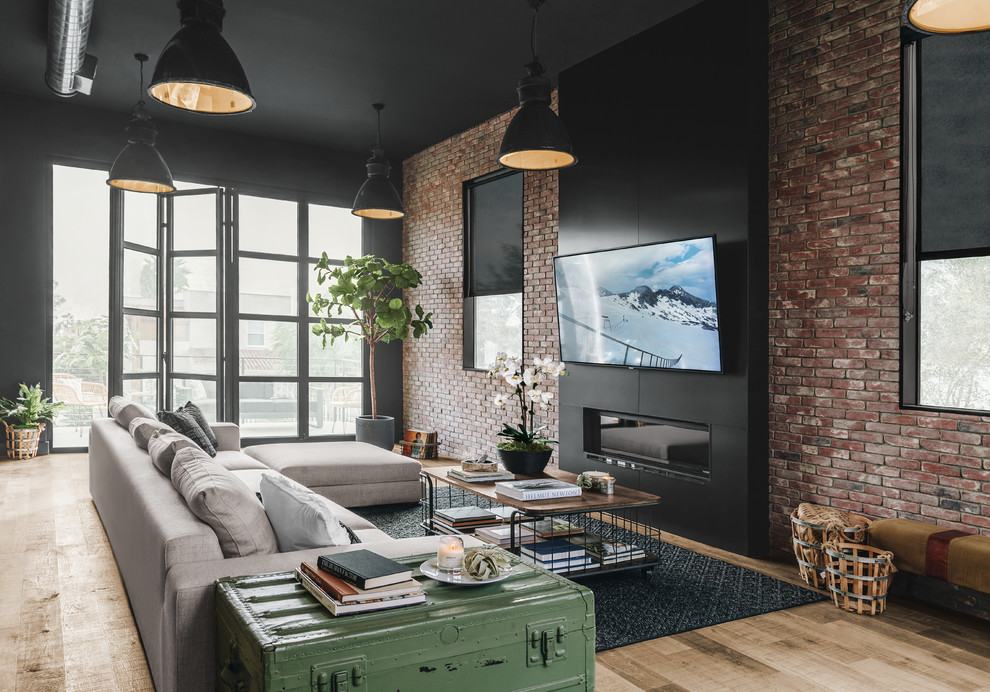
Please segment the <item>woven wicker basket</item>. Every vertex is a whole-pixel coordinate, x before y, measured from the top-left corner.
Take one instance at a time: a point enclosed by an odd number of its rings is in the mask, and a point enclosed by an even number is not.
[[[844,610],[860,614],[877,615],[885,611],[887,593],[892,577],[896,569],[893,564],[893,554],[888,551],[882,551],[871,546],[840,542],[830,542],[823,546],[826,562],[826,577],[827,585],[836,606]]]
[[[816,588],[825,588],[826,581],[824,575],[825,560],[822,551],[822,545],[828,541],[843,541],[856,544],[865,542],[870,521],[864,517],[828,507],[803,502],[791,514],[792,543],[801,576],[807,584]]]
[[[7,456],[12,459],[22,460],[36,457],[42,432],[45,428],[44,422],[35,427],[22,428],[9,425],[4,420],[4,425],[6,429],[6,442]]]

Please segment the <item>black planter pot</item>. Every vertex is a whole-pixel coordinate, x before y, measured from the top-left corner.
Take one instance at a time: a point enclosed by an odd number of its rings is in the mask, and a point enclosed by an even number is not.
[[[395,441],[394,430],[394,417],[388,416],[379,416],[375,418],[369,415],[360,415],[355,418],[355,441],[365,442],[392,451]]]
[[[497,449],[500,460],[505,469],[512,473],[522,475],[537,475],[542,473],[549,461],[553,450],[541,451],[518,451]]]

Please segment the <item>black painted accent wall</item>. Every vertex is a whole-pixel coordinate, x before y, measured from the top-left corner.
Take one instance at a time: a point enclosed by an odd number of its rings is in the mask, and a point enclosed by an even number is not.
[[[662,530],[750,556],[768,551],[768,357],[767,150],[768,146],[767,15],[766,5],[732,0],[708,0],[560,74],[560,112],[571,135],[579,164],[560,173],[559,254],[566,254],[703,235],[715,235],[723,374],[712,374],[575,365],[560,383],[561,467],[573,471],[610,470],[619,481],[663,496],[654,518]],[[582,449],[583,410],[588,407],[712,425],[712,466],[710,483],[700,483],[608,466],[587,460]]]
[[[50,389],[50,361],[49,329],[51,305],[52,257],[50,168],[52,161],[70,165],[73,159],[108,167],[124,145],[128,112],[116,113],[85,107],[84,96],[68,100],[44,99],[0,92],[0,126],[5,134],[3,155],[0,159],[0,276],[4,292],[0,304],[0,396],[15,396],[18,381],[39,382]],[[341,152],[295,143],[222,131],[222,118],[203,118],[203,127],[156,120],[159,132],[158,146],[176,178],[206,183],[233,185],[262,195],[277,190],[300,192],[305,201],[349,207],[366,174],[364,165],[369,153]],[[402,430],[401,343],[381,346],[377,359],[380,412],[397,417],[396,430]],[[401,257],[401,222],[364,222],[364,249],[396,261]],[[391,176],[396,185],[401,184],[401,170]]]

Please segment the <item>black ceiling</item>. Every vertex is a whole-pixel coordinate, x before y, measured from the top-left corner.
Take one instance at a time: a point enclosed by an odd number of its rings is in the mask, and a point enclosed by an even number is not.
[[[223,33],[241,60],[259,107],[252,113],[234,116],[199,116],[182,113],[156,103],[148,107],[157,121],[177,120],[241,132],[311,143],[349,151],[365,151],[374,141],[374,101],[384,102],[383,139],[390,158],[401,159],[517,105],[514,88],[529,57],[530,8],[526,0],[227,0]],[[151,55],[146,80],[161,49],[180,25],[174,0],[96,0],[87,51],[100,60],[92,95],[75,95],[70,102],[120,112],[123,123],[138,96],[136,51]],[[550,0],[540,9],[539,52],[555,82],[557,73],[695,4],[698,0]],[[45,85],[47,2],[7,2],[0,52],[0,90],[59,99]],[[608,84],[602,84],[602,97],[608,98]]]

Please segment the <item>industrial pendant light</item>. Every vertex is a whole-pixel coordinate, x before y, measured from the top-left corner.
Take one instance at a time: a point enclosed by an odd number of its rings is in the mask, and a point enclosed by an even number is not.
[[[181,28],[172,38],[159,56],[148,93],[158,101],[180,109],[206,114],[236,114],[253,110],[256,105],[243,69],[232,49],[220,33],[225,12],[221,0],[178,0]]]
[[[980,32],[990,28],[990,3],[985,0],[909,0],[904,8],[903,19],[906,24],[923,32],[945,34]]]
[[[381,219],[397,219],[405,216],[401,200],[396,190],[389,180],[390,165],[384,154],[381,144],[381,114],[384,104],[376,103],[371,105],[377,113],[378,123],[378,135],[376,144],[371,150],[373,155],[366,163],[368,177],[357,193],[352,209],[352,214],[366,218]]]
[[[529,170],[559,169],[573,165],[577,162],[568,133],[556,113],[550,108],[551,98],[551,82],[544,74],[546,68],[537,56],[537,21],[539,8],[544,0],[528,0],[533,12],[531,39],[533,58],[525,67],[529,74],[519,82],[517,89],[520,107],[508,126],[502,141],[498,158],[499,163],[510,168]]]
[[[161,155],[155,147],[156,130],[144,106],[143,63],[148,60],[148,56],[139,53],[134,56],[140,63],[140,83],[139,100],[132,110],[131,119],[126,129],[128,136],[128,143],[118,155],[111,168],[107,184],[121,189],[138,192],[157,193],[171,192],[175,189],[170,171]]]

